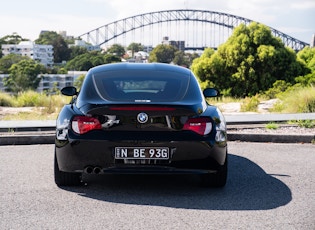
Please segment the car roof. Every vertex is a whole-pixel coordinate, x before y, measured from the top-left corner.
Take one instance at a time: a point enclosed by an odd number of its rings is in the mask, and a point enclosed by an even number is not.
[[[94,73],[106,71],[111,71],[120,70],[118,71],[125,70],[138,70],[159,71],[169,71],[180,72],[183,74],[191,74],[191,72],[189,69],[179,66],[170,64],[162,63],[131,63],[124,62],[120,63],[116,63],[106,64],[94,67],[89,70],[89,72]]]

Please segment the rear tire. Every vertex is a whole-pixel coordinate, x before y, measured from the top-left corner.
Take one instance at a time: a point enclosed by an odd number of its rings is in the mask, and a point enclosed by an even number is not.
[[[63,172],[59,170],[59,168],[57,158],[55,153],[54,160],[54,176],[55,182],[57,186],[74,186],[81,185],[81,173],[75,173]]]
[[[228,163],[228,158],[226,153],[226,157],[224,165],[221,168],[217,173],[212,173],[202,174],[201,177],[201,183],[203,187],[211,187],[220,188],[225,186],[226,184],[227,179]]]

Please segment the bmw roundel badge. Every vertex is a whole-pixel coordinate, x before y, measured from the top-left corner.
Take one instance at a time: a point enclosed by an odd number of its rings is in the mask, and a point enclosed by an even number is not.
[[[148,115],[146,113],[142,112],[138,114],[137,117],[138,122],[142,124],[146,123],[148,120]]]

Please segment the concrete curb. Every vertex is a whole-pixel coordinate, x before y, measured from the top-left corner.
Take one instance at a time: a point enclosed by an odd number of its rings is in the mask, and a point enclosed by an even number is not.
[[[40,134],[34,135],[36,134],[24,135],[16,134],[14,135],[1,135],[0,138],[0,146],[3,145],[24,145],[43,144],[54,144],[55,140],[55,135],[53,134]]]
[[[269,143],[267,142],[278,143],[314,143],[315,139],[315,135],[300,135],[290,134],[286,135],[280,134],[250,134],[228,133],[228,141],[256,142],[262,142]],[[8,134],[0,135],[0,145],[25,145],[46,144],[55,144],[55,133],[30,133],[22,134],[18,133],[16,134]]]
[[[287,135],[279,134],[249,134],[251,133],[246,134],[228,133],[228,140],[230,141],[234,141],[255,142],[259,142],[286,143],[314,143],[315,139],[315,135],[306,135],[286,134]]]

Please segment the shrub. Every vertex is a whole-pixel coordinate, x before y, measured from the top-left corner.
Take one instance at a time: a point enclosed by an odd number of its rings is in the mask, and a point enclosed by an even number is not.
[[[282,93],[278,95],[281,101],[283,101],[278,105],[278,108],[282,108],[280,112],[293,113],[310,113],[315,112],[315,87],[291,87],[283,93]]]
[[[278,94],[283,92],[288,89],[291,85],[291,84],[286,82],[283,80],[277,80],[277,81],[273,83],[273,87],[269,89],[265,92],[265,96],[269,99],[271,99],[276,98],[276,97]]]
[[[17,103],[19,107],[34,106],[42,106],[44,99],[45,101],[44,95],[42,95],[36,92],[32,91],[24,91],[26,92],[22,92],[17,95]]]
[[[10,107],[14,107],[15,105],[15,101],[9,94],[3,93],[0,92],[0,106]]]
[[[256,112],[258,108],[258,106],[260,102],[258,98],[258,95],[257,95],[253,97],[246,97],[241,105],[241,112],[251,111],[252,112]]]
[[[266,130],[267,129],[271,129],[275,130],[279,128],[279,125],[275,123],[269,123],[265,125]]]
[[[301,120],[297,121],[299,127],[308,128],[315,128],[315,120]]]

